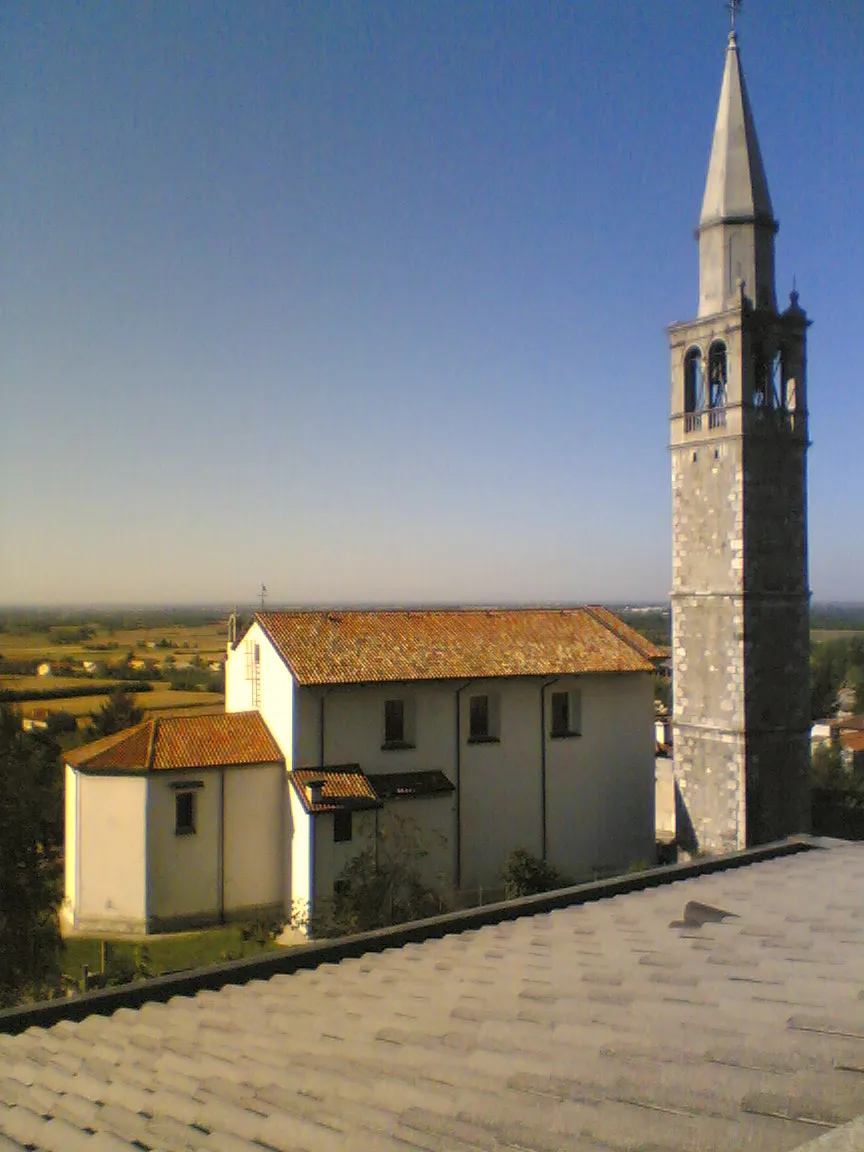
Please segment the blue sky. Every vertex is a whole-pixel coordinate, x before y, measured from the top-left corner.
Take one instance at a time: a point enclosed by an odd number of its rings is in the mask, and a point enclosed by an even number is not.
[[[0,122],[6,159],[0,202],[3,267],[0,325],[4,386],[0,432],[0,603],[253,601],[262,580],[273,602],[562,601],[664,599],[670,586],[669,365],[665,325],[696,315],[698,217],[723,66],[728,14],[720,0],[579,3],[503,0],[97,2],[8,4],[0,21]],[[795,274],[811,328],[810,579],[816,599],[864,599],[862,331],[864,270],[864,5],[752,0],[739,17],[741,52],[780,232],[777,243],[778,297],[785,299]]]

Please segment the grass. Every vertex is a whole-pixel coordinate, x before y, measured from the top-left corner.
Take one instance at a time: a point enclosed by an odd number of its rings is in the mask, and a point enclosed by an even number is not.
[[[149,972],[154,975],[203,967],[227,960],[255,956],[284,948],[268,938],[263,944],[256,940],[243,940],[240,925],[202,931],[148,938],[144,941],[110,942],[113,963],[133,965],[142,948],[146,950]],[[101,939],[88,937],[72,937],[65,940],[61,963],[63,973],[77,980],[81,978],[82,966],[87,965],[91,972],[99,972],[101,968]]]
[[[864,631],[852,629],[842,629],[834,630],[816,629],[811,631],[811,642],[816,643],[821,643],[841,639],[847,639],[858,636],[864,636]]]
[[[144,713],[144,720],[178,714],[188,715],[193,712],[200,715],[225,711],[225,699],[220,692],[183,692],[158,686],[151,692],[138,692],[134,701]],[[26,714],[34,707],[42,707],[51,712],[67,712],[78,720],[78,726],[94,712],[98,712],[108,698],[107,692],[95,693],[91,696],[63,696],[56,699],[23,701],[14,705]],[[112,689],[116,688],[116,684],[112,684]]]

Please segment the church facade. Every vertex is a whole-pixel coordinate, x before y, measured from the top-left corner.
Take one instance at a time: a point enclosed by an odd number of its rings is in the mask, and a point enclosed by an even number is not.
[[[809,825],[809,612],[806,498],[807,409],[806,334],[809,322],[793,290],[786,310],[778,310],[775,291],[774,244],[777,227],[740,60],[735,31],[730,34],[699,229],[699,306],[696,320],[671,325],[671,446],[673,502],[673,579],[672,583],[675,769],[679,793],[678,836],[687,847],[710,852],[728,851],[806,831]]]

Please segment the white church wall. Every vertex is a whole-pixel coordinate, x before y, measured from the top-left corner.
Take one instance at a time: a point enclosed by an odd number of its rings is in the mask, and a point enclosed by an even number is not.
[[[294,721],[294,680],[285,664],[260,625],[255,622],[234,650],[230,650],[226,663],[226,684],[225,707],[227,712],[256,710],[260,713],[285,757],[289,771],[293,761]]]
[[[654,777],[653,690],[650,675],[586,676],[574,681],[582,697],[581,736],[551,738],[547,706],[547,807],[548,857],[552,865],[571,877],[582,879],[595,870],[623,869],[636,862],[651,863],[654,855]],[[557,683],[548,692],[560,690]]]
[[[155,928],[160,929],[218,922],[220,913],[220,828],[221,822],[220,771],[205,770],[195,773],[164,772],[149,777],[147,830],[148,852],[149,914]],[[195,833],[178,834],[176,830],[176,794],[187,789],[194,793]]]
[[[94,931],[141,932],[146,929],[147,915],[146,872],[147,868],[146,811],[148,781],[142,776],[111,776],[74,773],[77,778],[78,836],[75,845],[79,883],[74,918],[75,928]]]
[[[286,773],[281,765],[229,768],[224,773],[224,806],[225,820],[224,843],[224,907],[226,918],[236,918],[245,914],[251,915],[281,914],[284,903],[284,850],[286,794]]]
[[[298,766],[321,766],[321,697],[324,702],[323,766],[358,762],[365,772],[374,774],[439,768],[451,775],[455,745],[455,684],[438,681],[425,683],[405,683],[335,686],[327,689],[300,688],[298,694],[299,725],[297,746]],[[387,700],[404,700],[406,724],[406,748],[384,748],[384,707]]]

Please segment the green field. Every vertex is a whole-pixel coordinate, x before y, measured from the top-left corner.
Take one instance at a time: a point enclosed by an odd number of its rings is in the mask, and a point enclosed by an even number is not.
[[[202,931],[151,937],[142,941],[114,942],[110,944],[111,964],[131,967],[145,959],[141,949],[146,949],[146,968],[151,975],[194,969],[223,961],[260,955],[269,951],[282,950],[283,946],[265,937],[264,942],[254,939],[244,940],[240,926],[231,926]],[[61,963],[62,972],[72,980],[80,981],[84,964],[95,974],[101,971],[101,940],[89,937],[69,937],[64,941]]]
[[[173,618],[161,620],[151,612],[147,622],[137,627],[118,627],[107,616],[91,622],[79,615],[73,623],[58,614],[56,620],[46,614],[30,623],[11,616],[3,618],[0,634],[0,657],[4,662],[45,661],[58,665],[80,666],[84,660],[116,665],[128,658],[152,663],[166,672],[165,661],[172,657],[179,669],[197,659],[205,665],[224,659],[227,642],[227,619],[184,623]],[[60,674],[43,676],[0,673],[0,688],[34,693],[32,698],[14,702],[25,716],[36,707],[75,716],[83,727],[92,712],[98,712],[118,683],[116,679],[64,674],[60,669]],[[217,692],[198,690],[173,690],[167,680],[153,681],[151,691],[135,693],[135,701],[148,717],[221,712],[224,708],[224,696]],[[85,695],[39,699],[43,691],[93,689]],[[93,633],[89,637],[66,642],[81,627]]]
[[[811,642],[817,644],[840,639],[847,639],[859,636],[864,636],[864,630],[852,629],[811,629]]]

